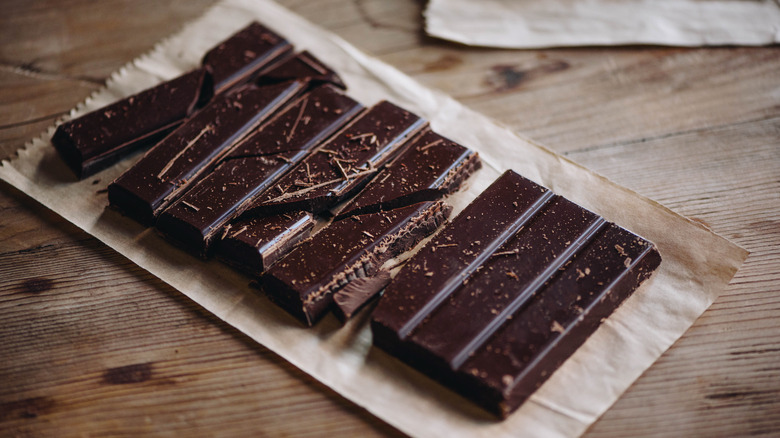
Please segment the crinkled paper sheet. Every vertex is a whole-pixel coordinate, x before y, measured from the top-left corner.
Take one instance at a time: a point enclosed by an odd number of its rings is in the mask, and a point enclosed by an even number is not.
[[[768,45],[780,42],[780,3],[776,0],[478,0],[430,0],[426,10],[426,31],[429,35],[469,45],[508,48],[533,48],[571,46],[645,44],[677,46],[730,45]]]
[[[106,87],[72,111],[74,117],[195,67],[206,50],[256,18],[290,39],[300,49],[309,49],[342,74],[353,95],[367,105],[386,98],[429,119],[438,131],[479,151],[487,165],[468,182],[467,189],[450,199],[459,211],[506,168],[510,168],[656,242],[664,259],[659,271],[602,326],[519,411],[501,423],[382,352],[372,348],[365,314],[342,329],[332,316],[308,330],[252,290],[246,278],[219,263],[201,261],[167,244],[154,233],[106,208],[106,196],[101,190],[138,158],[130,158],[93,177],[77,183],[48,142],[54,127],[20,151],[16,158],[0,167],[0,177],[88,232],[307,373],[400,430],[415,436],[571,436],[581,434],[669,347],[718,296],[745,258],[746,252],[704,228],[500,126],[442,94],[425,88],[396,70],[356,50],[352,46],[268,0],[227,0],[210,9],[204,16],[112,76]]]

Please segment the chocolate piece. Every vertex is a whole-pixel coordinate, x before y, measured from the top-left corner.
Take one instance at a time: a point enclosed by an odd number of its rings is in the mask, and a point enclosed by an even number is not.
[[[297,244],[309,236],[315,222],[310,214],[303,212],[295,212],[273,216],[241,220],[229,224],[223,228],[220,241],[215,244],[215,252],[217,257],[228,265],[251,275],[259,276],[270,266],[286,254]]]
[[[354,279],[374,275],[384,262],[406,251],[435,230],[447,217],[451,209],[442,201],[421,203],[391,211],[350,217],[333,223],[299,245],[285,257],[270,268],[261,278],[262,286],[269,298],[309,326],[318,320],[330,307],[335,292]]]
[[[269,191],[259,197],[243,216],[259,216],[276,214],[287,211],[304,210],[317,214],[322,213],[336,204],[352,196],[365,185],[378,169],[397,154],[404,143],[427,126],[427,122],[407,111],[384,100],[374,106],[360,117],[354,120],[335,136],[314,151],[277,183],[278,191]]]
[[[69,167],[82,179],[112,165],[128,154],[143,147],[153,144],[177,126],[192,113],[201,98],[208,99],[211,95],[210,82],[204,69],[198,69],[178,77],[62,124],[57,129],[51,141]]]
[[[214,80],[215,93],[220,93],[248,79],[261,69],[291,50],[292,46],[283,38],[257,22],[253,22],[207,52],[204,57],[202,63],[211,74]]]
[[[436,200],[457,190],[465,179],[482,166],[478,154],[432,131],[428,131],[414,140],[405,151],[390,163],[346,206],[339,217],[391,209],[419,202]]]
[[[502,176],[471,204],[447,227],[412,258],[387,289],[371,319],[375,344],[496,414],[503,417],[512,412],[582,344],[599,325],[660,263],[660,256],[652,244],[584,209],[509,171]]]
[[[312,148],[327,138],[363,109],[362,105],[330,86],[321,86],[306,94],[290,105],[233,148],[218,166],[160,214],[156,226],[167,238],[205,257],[212,241],[223,225],[241,211],[253,197],[270,187],[276,179],[304,158]]]
[[[335,315],[343,322],[349,319],[369,303],[379,296],[380,292],[390,283],[391,277],[388,271],[381,270],[371,277],[367,277],[357,278],[351,281],[333,295],[333,300],[334,304],[333,309]]]
[[[263,87],[247,86],[225,95],[220,96],[146,153],[144,157],[108,186],[109,204],[142,223],[151,225],[158,213],[177,197],[196,179],[223,155],[231,145],[238,141],[304,87],[304,83],[294,82]]]
[[[257,78],[258,84],[272,83],[276,82],[292,80],[306,80],[318,84],[328,83],[346,90],[346,86],[336,72],[335,72],[307,51],[305,51],[280,61],[275,65],[270,67]]]

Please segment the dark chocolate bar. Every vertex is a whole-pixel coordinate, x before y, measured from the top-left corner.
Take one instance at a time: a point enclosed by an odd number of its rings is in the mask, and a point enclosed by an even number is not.
[[[253,22],[207,52],[202,61],[203,66],[208,69],[213,78],[215,93],[221,93],[229,88],[248,80],[257,72],[288,52],[292,51],[292,46],[283,38],[257,22]]]
[[[316,88],[291,104],[232,149],[218,166],[161,213],[156,223],[158,230],[172,241],[205,257],[212,241],[223,225],[241,211],[248,201],[271,186],[279,176],[303,159],[311,149],[331,135],[363,109],[362,105],[328,85]]]
[[[319,214],[352,196],[365,185],[387,161],[393,158],[407,141],[427,126],[427,122],[415,115],[391,103],[384,101],[377,104],[361,116],[354,120],[335,136],[315,150],[297,166],[278,181],[276,191],[268,191],[260,196],[244,214],[245,217],[277,214],[281,212],[303,210]]]
[[[337,318],[343,322],[349,319],[353,316],[368,304],[377,298],[391,280],[391,275],[389,271],[381,270],[370,277],[355,278],[333,295],[333,311]]]
[[[299,242],[309,237],[310,233],[316,222],[311,214],[299,211],[272,216],[245,219],[230,223],[223,228],[220,239],[215,245],[215,253],[218,258],[227,264],[239,270],[254,276],[259,276],[270,266],[286,254]]]
[[[315,84],[323,84],[327,83],[346,90],[346,86],[338,74],[327,66],[317,58],[307,51],[305,51],[281,60],[275,65],[269,67],[267,71],[263,71],[261,75],[256,79],[258,84],[272,83],[293,80],[306,80]]]
[[[270,299],[306,324],[311,325],[324,315],[331,305],[334,293],[354,279],[373,276],[384,262],[408,250],[425,237],[432,233],[448,216],[451,208],[442,201],[420,203],[390,211],[356,216],[334,222],[300,244],[285,257],[272,266],[261,278],[262,287]]]
[[[577,349],[608,315],[648,277],[661,261],[653,244],[509,171],[487,189],[440,233],[412,258],[387,288],[372,316],[372,330],[375,344],[497,415],[504,417],[513,411]]]
[[[246,86],[224,95],[219,96],[180,127],[147,152],[145,156],[108,187],[109,204],[144,224],[151,225],[158,214],[181,194],[196,179],[221,158],[231,145],[238,141],[292,97],[303,89],[305,83],[292,82],[262,87]]]
[[[212,94],[210,79],[204,69],[198,69],[178,77],[62,124],[57,129],[51,140],[54,146],[67,164],[80,179],[93,174],[113,164],[131,152],[155,143],[177,126],[192,113],[201,99],[207,100]]]
[[[457,190],[465,179],[482,166],[478,154],[430,130],[415,139],[399,156],[390,163],[345,207],[339,217],[391,209],[419,202],[436,200]]]

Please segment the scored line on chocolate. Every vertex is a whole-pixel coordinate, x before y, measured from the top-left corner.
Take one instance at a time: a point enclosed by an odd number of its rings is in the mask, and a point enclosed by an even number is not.
[[[527,364],[523,371],[514,378],[511,384],[506,387],[505,391],[508,393],[520,382],[525,379],[528,373],[532,372],[539,363],[544,360],[548,353],[556,347],[556,342],[550,342],[543,348],[539,352],[533,360]],[[649,245],[614,279],[602,289],[606,295],[639,265],[656,248],[652,245]],[[598,305],[605,295],[600,298],[593,300],[580,314],[587,315]],[[565,338],[578,324],[568,324],[559,335],[560,338]]]
[[[404,341],[409,335],[419,324],[454,292],[456,288],[480,266],[509,238],[513,235],[547,205],[556,195],[552,192],[548,190],[541,196],[520,216],[516,219],[498,236],[470,263],[462,271],[462,275],[455,275],[446,282],[437,294],[410,318],[398,331],[399,338]]]
[[[291,226],[281,233],[280,233],[260,248],[257,252],[263,253],[267,251],[279,242],[288,234],[302,225],[309,220],[309,216],[305,215]]]
[[[576,255],[581,248],[589,243],[602,228],[608,223],[604,218],[598,217],[591,225],[538,275],[518,293],[516,297],[500,312],[467,344],[454,356],[450,362],[451,369],[458,370],[472,353],[482,346],[503,324],[511,316],[533,297],[545,283],[549,279],[572,258]]]
[[[450,174],[454,169],[463,164],[464,160],[470,155],[475,153],[467,148],[445,171],[442,171],[441,175],[429,186],[433,188],[438,188],[450,175]],[[433,143],[430,145],[429,146],[433,145]]]
[[[422,126],[426,125],[428,122],[423,119],[418,119],[393,139],[387,142],[385,146],[374,154],[374,155],[366,160],[366,162],[370,169],[374,168],[377,162],[381,161],[384,156],[398,147],[398,143],[410,135],[410,134],[420,130]],[[345,178],[341,184],[331,189],[334,192],[338,192],[350,184],[349,178]]]

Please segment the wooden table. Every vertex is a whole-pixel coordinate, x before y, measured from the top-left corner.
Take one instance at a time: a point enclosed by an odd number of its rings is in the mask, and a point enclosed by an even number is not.
[[[780,434],[780,48],[687,49],[652,47],[594,48],[518,51],[472,49],[428,38],[422,33],[421,2],[410,0],[283,0],[284,5],[336,33],[363,50],[567,156],[715,230],[753,253],[721,297],[670,350],[655,363],[588,432],[588,436],[651,436]],[[173,435],[395,435],[395,431],[196,306],[185,297],[6,184],[0,187],[0,435],[25,436],[169,434]],[[0,156],[6,157],[95,90],[113,72],[201,14],[214,0],[160,2],[156,0],[47,1],[5,0],[0,21]]]

